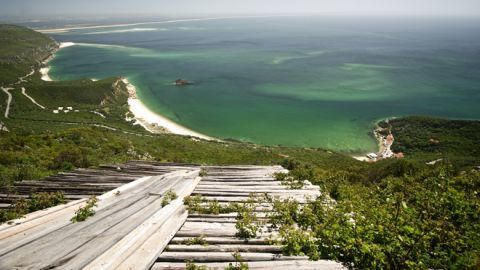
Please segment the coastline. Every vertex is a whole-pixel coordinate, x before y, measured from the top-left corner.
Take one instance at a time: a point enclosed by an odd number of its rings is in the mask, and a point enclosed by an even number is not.
[[[151,110],[138,98],[135,86],[129,82],[127,78],[121,78],[122,82],[126,85],[129,94],[128,103],[129,107],[129,111],[132,113],[137,124],[139,124],[148,131],[152,133],[169,133],[186,136],[196,137],[202,139],[211,141],[216,139],[194,131],[180,125],[161,115],[156,113]]]
[[[48,65],[49,62],[54,58],[54,54],[59,50],[63,48],[64,48],[76,45],[75,43],[71,42],[63,42],[59,44],[57,49],[51,53],[51,56],[46,59],[42,62],[43,68],[42,66],[39,70],[41,76],[41,80],[46,81],[53,81],[51,77],[49,75],[50,68]]]
[[[397,157],[398,153],[394,153],[391,149],[394,141],[394,137],[389,127],[388,132],[389,134],[385,136],[380,134],[386,130],[379,125],[382,121],[388,123],[390,119],[394,119],[397,117],[389,117],[387,118],[381,119],[375,122],[375,126],[373,130],[373,136],[377,142],[378,146],[378,152],[375,152],[379,157],[374,160],[368,157],[367,158],[368,152],[363,155],[351,155],[351,157],[357,160],[361,161],[370,162],[374,162],[380,159],[383,159]],[[401,157],[404,155],[400,153]]]
[[[139,124],[146,130],[151,133],[168,133],[199,138],[200,139],[212,141],[221,141],[216,139],[189,129],[178,124],[163,116],[156,113],[151,110],[138,98],[135,86],[129,82],[125,77],[120,80],[126,85],[129,96],[128,100],[129,110],[134,116],[135,124]],[[76,45],[74,42],[61,42],[58,47],[57,50],[53,51],[51,56],[41,63],[44,65],[39,70],[42,81],[53,81],[49,74],[50,68],[47,64],[54,58],[54,54],[60,49]],[[98,79],[92,78],[92,82]],[[127,116],[127,121],[131,120]]]

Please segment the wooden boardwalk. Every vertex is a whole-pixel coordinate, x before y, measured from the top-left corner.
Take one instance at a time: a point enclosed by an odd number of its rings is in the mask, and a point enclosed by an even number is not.
[[[309,184],[300,190],[290,190],[272,177],[273,173],[282,171],[282,167],[240,166],[208,167],[206,176],[200,177],[200,167],[192,164],[164,164],[152,162],[135,161],[123,165],[105,166],[95,170],[79,170],[50,177],[44,181],[24,181],[17,184],[19,196],[35,191],[63,191],[71,201],[66,204],[30,214],[23,218],[0,226],[0,269],[186,269],[186,261],[194,261],[198,265],[205,265],[212,269],[222,269],[234,260],[232,253],[239,252],[250,269],[342,269],[341,265],[328,261],[311,262],[305,257],[282,256],[280,246],[270,245],[267,237],[277,234],[265,226],[258,237],[247,242],[236,237],[236,213],[213,215],[189,213],[183,203],[185,196],[200,195],[208,200],[216,200],[223,205],[233,202],[242,202],[250,198],[250,193],[263,194],[284,198],[294,198],[301,201],[318,196],[318,187]],[[83,222],[74,223],[70,221],[78,208],[86,203],[90,195],[98,195],[96,214]],[[264,219],[271,208],[268,204],[257,203],[255,211],[260,219]],[[162,208],[162,201],[166,192],[173,190],[179,197]],[[184,240],[203,236],[208,245],[187,245]]]
[[[0,209],[7,208],[17,200],[21,198],[28,198],[30,194],[40,192],[53,192],[60,191],[64,193],[67,201],[71,201],[90,197],[94,195],[97,196],[131,182],[139,178],[147,176],[158,176],[178,170],[185,169],[198,168],[199,167],[191,164],[161,163],[141,161],[132,161],[125,164],[117,165],[104,165],[97,169],[78,169],[72,172],[62,173],[48,177],[42,180],[27,180],[16,182],[12,189],[0,188]]]
[[[235,263],[233,252],[239,252],[244,262],[248,264],[250,269],[343,269],[340,264],[328,261],[310,261],[304,256],[282,256],[281,246],[271,245],[268,239],[278,233],[264,225],[258,237],[246,241],[236,237],[237,231],[235,227],[237,213],[230,213],[217,215],[189,213],[187,220],[152,267],[153,270],[176,269],[186,269],[186,261],[194,262],[197,266],[205,266],[209,269],[223,269],[231,263]],[[266,194],[278,198],[292,198],[304,203],[308,197],[314,199],[320,194],[318,187],[307,183],[301,190],[290,190],[272,177],[275,172],[284,172],[283,168],[275,166],[270,167],[248,166],[230,166],[228,167],[208,167],[208,173],[197,186],[192,195],[200,195],[208,200],[215,200],[222,204],[233,202],[244,202],[250,198],[251,194],[261,195]],[[267,214],[271,208],[268,204],[257,203],[255,212],[260,220],[266,220]],[[206,243],[201,245],[188,245],[188,241],[201,238]]]

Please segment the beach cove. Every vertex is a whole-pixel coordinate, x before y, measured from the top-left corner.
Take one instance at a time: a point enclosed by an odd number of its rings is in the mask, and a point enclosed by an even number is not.
[[[196,132],[177,124],[174,122],[150,110],[138,97],[136,87],[129,82],[127,78],[122,78],[121,80],[126,86],[129,94],[128,103],[130,112],[134,115],[134,119],[125,119],[130,122],[135,119],[134,124],[139,124],[148,131],[152,133],[170,133],[185,136],[189,136],[207,140],[218,140],[213,138]],[[52,56],[43,62],[43,66],[39,70],[42,81],[53,81],[49,74],[50,68],[48,65],[51,60],[55,58],[55,54],[58,50],[77,45],[72,42],[61,42],[56,52],[54,52]],[[90,80],[94,81],[97,80],[93,78]]]
[[[123,76],[135,85],[137,97],[150,112],[163,117],[191,131],[211,137],[223,139],[233,139],[261,144],[325,148],[352,154],[361,154],[378,151],[378,144],[372,132],[378,119],[411,115],[426,115],[451,118],[476,119],[480,117],[479,101],[475,89],[479,89],[479,81],[472,79],[479,70],[471,67],[480,65],[469,48],[454,51],[453,45],[443,41],[444,32],[455,31],[459,38],[474,44],[478,42],[473,34],[478,30],[465,28],[460,22],[446,29],[424,23],[429,35],[419,30],[404,32],[411,24],[407,22],[389,22],[389,33],[384,33],[381,25],[371,26],[375,22],[340,21],[308,18],[259,18],[255,20],[230,19],[211,21],[181,22],[158,26],[145,24],[143,33],[135,26],[86,29],[75,29],[52,35],[56,40],[71,41],[82,45],[63,48],[50,63],[50,76],[58,80]],[[194,81],[194,85],[178,87],[171,84],[178,78]],[[252,35],[252,28],[265,35]],[[442,56],[441,51],[449,49],[450,54]],[[457,74],[472,74],[462,77]]]

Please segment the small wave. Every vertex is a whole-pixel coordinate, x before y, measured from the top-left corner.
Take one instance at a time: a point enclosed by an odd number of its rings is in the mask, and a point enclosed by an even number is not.
[[[188,31],[195,31],[204,30],[204,28],[198,27],[178,27],[179,30]]]
[[[164,28],[132,28],[128,29],[123,29],[104,31],[97,31],[93,32],[85,33],[85,35],[89,35],[106,34],[124,33],[133,32],[138,32],[157,31],[168,31],[168,29]]]
[[[74,42],[62,42],[59,47],[62,48],[64,48],[76,45]]]

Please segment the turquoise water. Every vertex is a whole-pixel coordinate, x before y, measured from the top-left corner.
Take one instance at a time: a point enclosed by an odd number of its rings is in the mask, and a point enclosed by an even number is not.
[[[418,19],[284,17],[280,18],[233,19],[76,30],[53,35],[57,40],[85,43],[60,50],[52,62],[51,77],[58,80],[82,78],[99,78],[115,75],[127,76],[136,86],[143,102],[153,110],[195,131],[219,138],[230,138],[272,145],[320,147],[347,152],[364,152],[376,149],[376,142],[369,134],[375,121],[387,117],[409,115],[428,115],[453,118],[479,119],[480,112],[480,23],[466,20],[438,19]],[[171,84],[177,77],[193,81],[195,85],[177,88]],[[115,46],[93,45],[91,44],[110,44]]]

